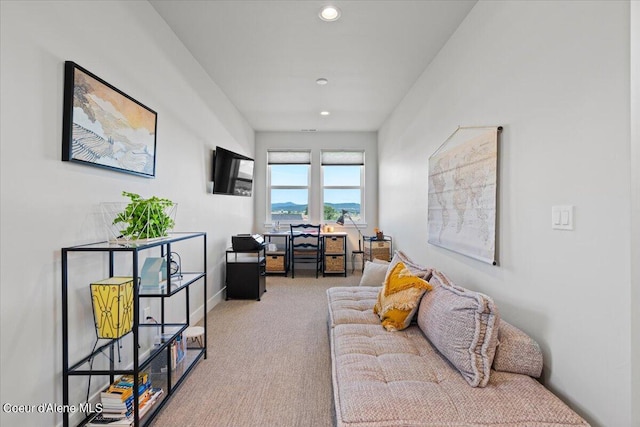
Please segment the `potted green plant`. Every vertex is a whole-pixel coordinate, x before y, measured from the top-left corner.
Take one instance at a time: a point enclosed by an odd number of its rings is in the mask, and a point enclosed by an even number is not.
[[[121,212],[117,213],[111,224],[119,227],[119,232],[122,237],[126,239],[149,239],[165,237],[175,224],[174,219],[176,204],[169,199],[156,197],[156,196],[146,199],[137,194],[123,191],[122,195],[129,198],[130,201]]]

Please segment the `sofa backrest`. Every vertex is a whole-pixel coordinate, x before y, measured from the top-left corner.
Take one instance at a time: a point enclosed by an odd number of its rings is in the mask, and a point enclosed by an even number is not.
[[[536,378],[541,377],[543,366],[543,356],[540,347],[537,342],[521,330],[502,319],[501,320],[498,335],[498,344],[493,363],[493,369],[497,371],[509,372],[527,375]]]

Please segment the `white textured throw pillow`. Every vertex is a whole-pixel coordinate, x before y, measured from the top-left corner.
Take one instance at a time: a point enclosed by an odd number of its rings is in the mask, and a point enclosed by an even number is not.
[[[377,260],[374,262],[366,261],[365,263],[364,270],[360,281],[359,286],[382,286],[386,276],[389,263],[387,262],[382,263]]]
[[[485,387],[488,382],[497,346],[500,317],[496,306],[491,298],[483,294],[471,291],[455,285],[441,272],[434,271],[429,282],[435,288],[423,296],[418,312],[418,325],[432,344],[453,364],[472,387]]]

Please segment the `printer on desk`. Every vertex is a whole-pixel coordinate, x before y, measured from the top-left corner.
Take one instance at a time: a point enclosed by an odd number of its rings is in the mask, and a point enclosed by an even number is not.
[[[260,249],[265,246],[265,242],[263,237],[259,234],[239,234],[232,237],[232,249],[235,251],[247,251],[256,250]]]

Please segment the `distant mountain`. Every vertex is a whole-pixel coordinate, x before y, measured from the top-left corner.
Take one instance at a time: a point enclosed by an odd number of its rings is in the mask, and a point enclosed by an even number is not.
[[[358,203],[340,203],[334,204],[330,203],[326,203],[324,204],[330,206],[339,211],[343,209],[353,213],[354,212],[360,212],[360,204]]]
[[[298,204],[291,202],[285,202],[283,203],[272,203],[272,211],[299,212],[304,212],[307,208],[307,204]]]
[[[307,208],[307,204],[298,204],[291,202],[286,202],[282,203],[272,203],[272,212],[282,211],[285,212],[304,212]],[[360,204],[356,203],[326,203],[324,204],[330,206],[339,211],[344,209],[350,212],[360,212]]]

